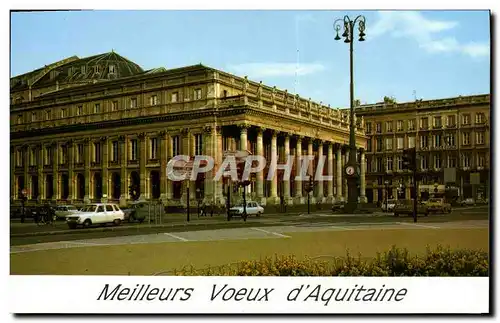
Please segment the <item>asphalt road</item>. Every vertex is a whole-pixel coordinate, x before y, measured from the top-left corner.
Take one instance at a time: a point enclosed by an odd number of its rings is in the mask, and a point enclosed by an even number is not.
[[[99,227],[80,230],[68,230],[66,224],[62,223],[58,224],[54,227],[50,226],[38,226],[32,223],[11,223],[11,246],[62,241],[69,241],[85,239],[94,239],[125,236],[136,236],[148,234],[178,232],[200,231],[218,229],[241,228],[276,226],[286,226],[300,224],[306,224],[327,223],[339,225],[354,223],[359,224],[367,222],[374,223],[387,223],[395,221],[406,223],[413,223],[413,219],[409,217],[395,217],[390,214],[379,213],[371,215],[362,214],[356,215],[340,215],[328,213],[316,213],[312,214],[267,214],[259,218],[249,217],[246,222],[239,218],[234,218],[229,222],[224,216],[209,218],[195,218],[189,223],[182,218],[170,219],[161,225],[157,225],[145,223],[141,224],[136,223],[124,224],[118,227],[111,227],[103,228]],[[478,220],[488,220],[488,207],[474,207],[472,208],[458,208],[449,214],[432,214],[428,217],[419,216],[418,223],[441,223],[457,221]]]

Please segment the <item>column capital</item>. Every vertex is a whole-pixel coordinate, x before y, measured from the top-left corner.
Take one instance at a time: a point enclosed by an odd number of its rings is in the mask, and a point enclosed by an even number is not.
[[[68,146],[72,146],[74,142],[74,140],[72,139],[68,139],[65,144]]]
[[[99,139],[100,142],[105,142],[106,141],[108,137],[106,136],[101,136]]]
[[[122,135],[118,136],[118,141],[123,142],[125,142],[126,138],[126,136],[125,135]]]
[[[141,140],[145,139],[146,135],[144,132],[140,132],[142,133],[138,133],[137,136],[140,140]]]
[[[288,138],[290,137],[290,133],[286,131],[280,131],[279,134],[279,136],[284,138]]]
[[[181,130],[181,134],[185,136],[186,135],[189,133],[189,128],[182,128]]]
[[[158,134],[160,137],[164,137],[165,136],[167,132],[164,130],[162,130],[158,132]]]
[[[296,134],[293,135],[293,136],[296,140],[301,142],[302,140],[303,138],[304,140],[304,136]]]
[[[212,131],[213,127],[211,125],[207,125],[203,127],[203,132],[207,133],[205,134],[210,134]],[[183,135],[184,134],[187,134],[187,130],[185,133],[183,131]],[[184,131],[184,130],[188,128],[184,128],[184,129],[181,130]]]
[[[243,123],[245,124],[238,124],[237,126],[241,132],[247,132],[248,130],[251,126],[252,125],[247,124]]]
[[[313,141],[315,143],[318,145],[322,145],[325,141],[322,139],[318,138],[314,138]]]
[[[365,152],[365,148],[361,147],[359,148],[358,149],[358,150],[360,154],[364,154]]]
[[[333,145],[335,150],[337,151],[341,151],[342,149],[342,145],[339,143],[334,143]]]
[[[262,136],[263,134],[267,129],[264,127],[257,127],[257,135],[261,135]]]

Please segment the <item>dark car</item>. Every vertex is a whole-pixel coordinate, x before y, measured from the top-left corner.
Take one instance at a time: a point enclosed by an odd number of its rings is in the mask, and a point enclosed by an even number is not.
[[[144,222],[145,218],[148,213],[148,204],[143,202],[133,202],[126,206],[128,207],[121,209],[124,213],[124,220],[130,222],[137,221],[140,223]]]
[[[407,215],[412,216],[413,214],[413,200],[398,200],[395,205],[393,211],[395,216],[403,215]],[[418,214],[422,214],[426,216],[428,216],[429,212],[427,207],[425,204],[417,203],[417,217],[419,215]]]
[[[345,201],[335,201],[332,206],[332,211],[335,212],[343,211],[346,203]]]

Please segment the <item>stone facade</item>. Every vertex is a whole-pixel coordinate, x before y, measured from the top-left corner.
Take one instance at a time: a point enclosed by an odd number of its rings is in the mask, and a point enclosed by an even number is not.
[[[417,164],[418,175],[422,178],[419,182],[419,196],[425,198],[436,189],[440,192],[444,191],[446,186],[458,187],[460,196],[465,197],[489,197],[490,165],[490,95],[476,95],[434,100],[418,100],[414,102],[398,103],[388,100],[383,103],[359,106],[356,110],[356,114],[365,118],[365,133],[368,137],[366,156],[367,169],[366,174],[366,195],[369,202],[383,201],[386,195],[398,199],[409,198],[412,185],[409,180],[409,172],[402,170],[402,159],[403,149],[416,147],[418,157]],[[456,180],[448,183],[444,177],[445,168],[455,169]],[[473,184],[472,177],[479,176],[480,184]]]
[[[349,115],[343,111],[331,108],[272,87],[201,65],[169,70],[161,69],[151,72],[137,72],[131,76],[88,82],[79,86],[66,87],[60,82],[61,89],[46,92],[42,95],[18,95],[27,91],[24,87],[18,91],[11,89],[11,200],[17,203],[20,189],[28,189],[28,202],[80,203],[105,199],[126,204],[129,199],[129,186],[134,183],[139,187],[141,200],[158,200],[167,205],[182,205],[186,199],[186,185],[190,186],[190,198],[211,203],[224,203],[228,186],[234,185],[223,180],[215,182],[209,174],[189,184],[169,180],[166,174],[166,163],[175,155],[208,155],[214,157],[216,169],[221,162],[225,150],[246,149],[269,160],[274,157],[284,164],[285,155],[290,154],[297,159],[302,155],[311,154],[317,156],[312,171],[317,167],[318,154],[327,156],[323,174],[333,175],[335,180],[317,183],[313,194],[315,202],[326,203],[345,198],[345,179],[342,173],[349,136]],[[306,203],[305,183],[298,181],[281,181],[281,172],[271,180],[267,180],[267,168],[254,176],[248,190],[248,197],[264,204],[276,204],[283,197],[289,204]],[[367,145],[361,117],[357,129],[357,144],[360,149],[359,158],[364,161],[363,148]],[[362,163],[361,193],[365,192],[364,168]],[[78,67],[78,60],[72,60],[69,64]],[[295,162],[291,178],[297,170]],[[65,64],[56,67],[64,70]]]

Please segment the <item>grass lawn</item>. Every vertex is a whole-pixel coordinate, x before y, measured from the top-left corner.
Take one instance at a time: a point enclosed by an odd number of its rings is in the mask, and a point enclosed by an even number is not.
[[[413,253],[425,253],[426,246],[435,247],[439,244],[443,246],[488,250],[489,232],[485,227],[475,229],[420,229],[329,231],[290,233],[291,239],[263,239],[199,242],[181,242],[94,247],[83,247],[67,249],[49,250],[11,254],[11,274],[67,274],[90,275],[149,275],[191,265],[197,268],[227,264],[243,260],[256,260],[260,258],[277,254],[288,255],[293,254],[300,258],[307,256],[314,257],[326,255],[343,256],[348,248],[352,256],[360,253],[364,257],[375,256],[377,251],[386,251],[393,245],[408,249]]]

